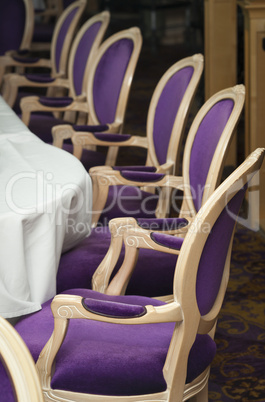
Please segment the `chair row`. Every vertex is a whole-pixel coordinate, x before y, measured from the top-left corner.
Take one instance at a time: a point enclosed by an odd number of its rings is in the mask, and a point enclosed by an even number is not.
[[[0,318],[0,351],[9,371],[18,401],[111,401],[183,401],[191,399],[202,402],[208,402],[208,383],[210,366],[216,352],[214,336],[217,319],[228,283],[233,237],[237,215],[251,180],[262,166],[265,148],[255,151],[216,189],[198,212],[190,226],[184,239],[174,236],[157,232],[146,233],[132,228],[126,231],[126,247],[135,251],[142,248],[177,257],[173,282],[173,298],[169,303],[143,296],[111,296],[84,288],[69,289],[43,305],[41,310],[21,319],[14,329]],[[0,381],[3,401],[11,401],[14,395],[4,368],[0,365]],[[32,358],[36,363],[36,371],[33,365]],[[132,255],[128,251],[127,260]]]

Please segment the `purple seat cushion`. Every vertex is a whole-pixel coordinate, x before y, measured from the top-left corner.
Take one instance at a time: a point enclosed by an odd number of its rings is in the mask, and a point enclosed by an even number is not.
[[[82,154],[81,158],[81,162],[84,166],[88,172],[90,168],[94,166],[100,166],[105,165],[105,162],[106,156],[104,152],[88,150],[84,148]],[[73,145],[70,143],[64,143],[62,148],[68,152],[73,153]]]
[[[162,371],[174,327],[174,323],[153,324],[136,326],[128,325],[118,325],[78,319],[70,321],[68,332],[63,344],[57,355],[55,371],[51,384],[52,388],[86,393],[114,395],[133,395],[160,392],[166,389],[166,386]],[[31,315],[18,323],[15,327],[26,343],[36,361],[42,348],[52,333],[53,327],[53,319],[50,307],[50,302],[46,302],[41,311]],[[203,371],[212,361],[216,351],[215,343],[207,336],[198,336],[191,350],[189,357],[187,381],[191,381]],[[160,301],[138,296],[108,296],[85,289],[71,289],[64,293],[79,295],[85,298],[118,302],[130,305],[145,305],[150,304],[158,306],[164,304]]]
[[[135,218],[139,218],[143,217],[150,218],[155,218],[155,212],[158,200],[158,195],[143,191],[136,187],[128,186],[109,186],[109,192],[108,197],[103,211],[100,217],[100,224],[106,225],[110,219],[118,217],[126,217],[131,216]]]
[[[68,124],[65,120],[61,119],[54,118],[54,116],[50,114],[38,112],[39,113],[32,113],[31,116],[30,122],[28,128],[29,126],[30,131],[37,135],[40,139],[47,143],[51,143],[53,142],[52,131],[52,127],[56,125],[64,124]]]
[[[92,276],[96,269],[103,259],[109,247],[111,237],[108,226],[93,228],[91,234],[72,249],[62,254],[59,264],[57,275],[57,294],[72,287],[92,289],[91,282]],[[146,249],[140,249],[137,263],[127,288],[126,294],[144,295],[150,297],[172,294],[173,290],[173,281],[177,256]],[[114,270],[114,274],[117,272],[124,258],[124,250],[123,248],[121,254]],[[69,229],[75,230],[75,227]]]

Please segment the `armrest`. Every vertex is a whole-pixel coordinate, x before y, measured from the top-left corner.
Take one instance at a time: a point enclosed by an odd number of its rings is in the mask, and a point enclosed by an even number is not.
[[[6,54],[0,57],[0,65],[5,67],[9,66],[10,67],[31,67],[31,68],[35,67],[52,68],[52,64],[50,59],[43,59],[36,57],[26,57],[18,54],[14,54],[14,52],[12,53]]]
[[[78,112],[78,111],[86,113],[88,109],[88,105],[84,102],[78,101],[74,99],[69,97],[57,98],[51,98],[31,96],[28,96],[21,99],[21,103],[20,104],[22,112],[22,121],[27,125],[29,124],[31,112],[40,111],[55,112],[53,111],[61,112],[74,111]]]
[[[85,302],[83,298],[79,296],[61,294],[63,295],[56,295],[52,302],[51,308],[54,318],[54,331],[50,338],[40,353],[36,366],[39,375],[41,379],[41,384],[44,389],[49,386],[53,371],[54,360],[66,336],[69,322],[70,319],[87,319],[111,323],[134,325],[139,324],[161,323],[166,322],[181,322],[183,319],[182,311],[180,306],[176,301],[158,306],[151,305],[151,300],[149,305],[144,306],[146,313],[138,317],[126,318],[117,317],[119,318],[105,316],[88,310],[85,306]],[[125,307],[118,307],[122,309]]]
[[[178,176],[159,174],[161,173],[142,172],[120,171],[111,169],[107,167],[108,168],[97,169],[93,168],[88,171],[92,180],[93,188],[93,226],[97,225],[99,218],[106,203],[110,186],[119,186],[124,185],[124,186],[147,187],[160,187],[165,188],[165,190],[173,188],[180,188],[183,184],[183,178]]]
[[[142,147],[147,149],[148,145],[147,138],[138,136],[132,136],[128,134],[117,134],[110,136],[106,134],[96,134],[89,132],[76,132],[72,139],[74,145],[83,147],[87,145],[108,146],[133,146]]]
[[[4,75],[4,87],[3,96],[6,101],[12,108],[14,104],[17,97],[19,87],[28,87],[45,88],[58,87],[65,88],[69,89],[69,80],[58,77],[52,77],[48,74],[29,74],[21,75],[12,73]]]

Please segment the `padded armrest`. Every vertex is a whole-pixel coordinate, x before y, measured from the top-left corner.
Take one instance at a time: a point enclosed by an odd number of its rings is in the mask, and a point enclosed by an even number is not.
[[[140,166],[135,165],[137,166],[116,166],[112,167],[113,170],[124,171],[124,170],[128,171],[132,171],[139,172],[137,171],[144,172],[156,172],[157,168],[153,166]]]
[[[55,81],[55,78],[52,77],[48,74],[25,74],[25,77],[30,81],[40,83],[50,83]]]
[[[106,131],[110,128],[109,127],[107,124],[100,124],[96,125],[74,125],[72,126],[75,131],[78,132],[93,132],[91,133],[97,132]]]
[[[167,234],[152,232],[150,235],[151,239],[156,243],[161,246],[176,250],[180,250],[181,247],[184,240],[183,238],[178,237]]]
[[[146,307],[139,305],[133,305],[122,303],[102,300],[98,300],[89,298],[82,299],[82,303],[85,309],[93,313],[101,315],[108,317],[117,318],[127,318],[138,317],[143,316],[146,312]]]
[[[165,176],[164,174],[149,172],[135,171],[123,170],[125,171],[121,171],[121,174],[125,179],[138,182],[154,182],[162,180]]]
[[[28,63],[26,64],[36,63],[41,59],[37,57],[20,57],[18,54],[17,56],[13,55],[12,58],[15,61],[22,64]]]
[[[55,107],[53,108],[60,107],[64,107],[68,106],[73,102],[73,98],[71,97],[48,97],[42,96],[40,97],[39,98],[39,103],[47,107]]]
[[[115,134],[97,133],[99,134],[94,134],[95,138],[101,141],[112,142],[121,142],[129,140],[131,137],[131,135],[127,134]]]

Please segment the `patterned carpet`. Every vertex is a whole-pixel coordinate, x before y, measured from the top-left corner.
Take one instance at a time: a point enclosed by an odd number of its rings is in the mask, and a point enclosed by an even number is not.
[[[260,401],[265,402],[265,279],[265,238],[263,234],[251,231],[239,225],[236,231],[232,255],[231,273],[227,291],[222,309],[219,318],[216,334],[217,354],[212,366],[209,387],[209,401],[222,402],[240,401],[245,402]]]

